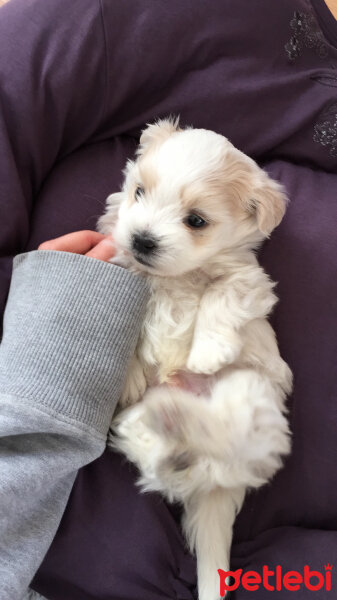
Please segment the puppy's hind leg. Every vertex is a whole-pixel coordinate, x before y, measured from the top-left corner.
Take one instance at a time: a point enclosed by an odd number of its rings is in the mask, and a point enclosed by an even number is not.
[[[218,487],[207,493],[199,494],[195,493],[185,504],[184,530],[191,549],[196,553],[197,561],[198,584],[199,600],[220,600],[220,580],[218,569],[229,571],[229,564],[233,525],[236,516],[242,505],[245,493],[245,488],[229,489]]]

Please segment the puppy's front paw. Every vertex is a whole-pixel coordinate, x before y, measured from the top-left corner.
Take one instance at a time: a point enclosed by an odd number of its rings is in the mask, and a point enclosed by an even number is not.
[[[231,364],[238,358],[242,348],[242,344],[238,335],[234,333],[228,339],[219,335],[206,337],[200,336],[196,338],[192,346],[190,354],[187,363],[187,368],[194,373],[213,374],[220,370],[224,366]]]

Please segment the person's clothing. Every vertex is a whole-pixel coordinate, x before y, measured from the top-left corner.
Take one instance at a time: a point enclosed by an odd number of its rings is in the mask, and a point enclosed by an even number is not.
[[[148,293],[146,282],[113,265],[79,255],[61,252],[38,251],[19,255],[15,260],[10,292],[4,319],[3,337],[0,350],[0,600],[19,600],[23,597],[57,530],[78,470],[102,454],[114,409],[120,396],[128,363],[137,341]]]
[[[305,564],[324,572],[324,564],[333,564],[337,554],[336,391],[335,374],[336,338],[337,102],[337,26],[323,0],[210,0],[129,0],[125,3],[102,0],[12,0],[0,9],[0,290],[4,303],[14,254],[36,248],[41,241],[74,230],[94,227],[108,193],[118,191],[126,159],[133,154],[141,129],[156,118],[180,114],[182,126],[204,127],[224,134],[241,150],[249,154],[285,185],[291,201],[284,220],[261,250],[260,261],[277,284],[280,300],[272,319],[284,359],[290,364],[295,376],[294,396],[289,400],[293,444],[292,455],[270,485],[249,496],[236,522],[231,567],[261,571],[264,564],[302,571]],[[122,457],[108,452],[79,472],[58,532],[32,584],[49,600],[191,600],[196,598],[194,560],[186,551],[178,520],[164,500],[151,494],[141,495],[135,485],[136,473]],[[303,587],[295,593],[297,600],[311,599],[312,593]],[[235,600],[244,600],[252,595],[241,587],[235,592]],[[270,593],[263,588],[256,592],[260,600],[268,600]],[[291,600],[295,594],[283,588],[281,600]],[[321,590],[315,594],[321,600],[332,595]]]

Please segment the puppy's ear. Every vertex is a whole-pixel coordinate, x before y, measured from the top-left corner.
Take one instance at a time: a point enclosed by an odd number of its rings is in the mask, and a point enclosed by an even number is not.
[[[273,230],[282,220],[288,200],[282,185],[270,178],[265,171],[260,168],[253,160],[235,148],[231,147],[231,151],[225,156],[225,180],[230,186],[235,202],[235,210],[243,211],[245,215],[255,218],[259,230],[267,237],[270,235]]]
[[[110,195],[107,199],[106,204],[106,210],[105,214],[100,217],[97,224],[97,231],[105,235],[110,235],[114,228],[117,221],[119,209],[121,203],[123,198],[122,192],[118,192]]]
[[[254,185],[252,189],[248,186],[246,198],[243,201],[243,205],[247,212],[256,215],[257,224],[259,229],[264,235],[268,237],[276,226],[280,224],[285,212],[288,200],[284,190],[283,186],[272,179],[263,171],[256,166],[259,171],[258,177],[254,177]]]
[[[140,138],[140,146],[138,150],[138,154],[142,154],[146,152],[152,145],[160,143],[164,141],[174,133],[181,130],[179,127],[179,117],[169,117],[171,118],[159,120],[152,124],[149,124],[143,131]]]

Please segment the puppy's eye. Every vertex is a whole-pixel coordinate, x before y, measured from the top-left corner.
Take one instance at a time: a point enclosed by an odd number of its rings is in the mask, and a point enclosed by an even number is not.
[[[196,214],[192,213],[184,220],[185,224],[192,228],[200,228],[204,227],[208,224],[207,223],[203,218]]]
[[[143,186],[139,185],[138,185],[135,190],[135,194],[134,195],[136,200],[138,200],[140,197],[141,196],[145,194],[145,190]]]

